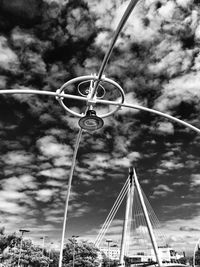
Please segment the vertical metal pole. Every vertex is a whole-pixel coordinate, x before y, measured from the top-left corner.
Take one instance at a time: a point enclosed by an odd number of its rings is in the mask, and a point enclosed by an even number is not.
[[[75,263],[75,239],[73,242],[73,267],[74,267]]]
[[[43,256],[44,244],[44,236],[39,238],[42,239],[42,254]]]
[[[48,236],[43,236],[43,247],[42,254],[44,254],[45,242],[45,238]]]
[[[147,209],[145,204],[144,201],[141,190],[137,177],[135,169],[134,170],[134,178],[135,184],[138,194],[142,208],[144,215],[147,226],[149,233],[152,244],[155,254],[159,267],[163,266],[162,265],[162,261],[160,257],[158,247],[153,230],[149,217]]]
[[[110,267],[110,244],[112,241],[113,240],[109,239],[105,241],[108,243],[108,266]]]
[[[19,230],[21,233],[21,237],[20,248],[18,260],[18,265],[16,266],[20,267],[21,252],[22,251],[23,239],[23,234],[26,233],[31,232],[29,230],[25,230],[21,229]]]
[[[70,171],[69,179],[68,183],[68,187],[66,196],[65,209],[63,223],[62,235],[61,242],[60,252],[59,259],[59,267],[62,267],[63,252],[64,246],[65,232],[66,228],[67,214],[68,210],[69,200],[71,189],[73,175],[75,167],[76,158],[82,134],[82,129],[80,129],[78,134],[76,142],[73,156],[72,163]]]
[[[120,258],[119,260],[120,266],[124,266],[124,262],[125,248],[125,244],[127,239],[127,235],[128,223],[129,219],[130,211],[132,208],[131,206],[133,194],[133,182],[132,184],[133,173],[131,169],[129,169],[129,189],[128,189],[126,205],[125,216],[123,228],[121,244],[120,253]]]
[[[109,267],[110,267],[110,242],[108,242],[108,249],[109,261]]]
[[[49,250],[49,260],[48,267],[50,266],[51,258],[51,254],[52,246],[53,242],[51,242]]]
[[[76,238],[80,237],[78,236],[73,235],[72,237],[73,251],[73,264],[72,262],[73,267],[75,266],[75,248],[76,242]]]
[[[20,246],[20,248],[18,260],[18,265],[16,266],[20,267],[21,251],[22,250],[23,236],[23,232],[22,232]]]
[[[39,238],[43,240],[42,243],[42,255],[44,255],[45,241],[45,239],[49,236],[42,236],[44,237]]]

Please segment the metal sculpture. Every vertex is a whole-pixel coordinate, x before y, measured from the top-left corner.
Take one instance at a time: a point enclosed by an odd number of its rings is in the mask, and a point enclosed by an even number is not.
[[[137,105],[133,105],[125,102],[125,97],[124,92],[120,85],[114,81],[104,76],[104,71],[112,53],[114,46],[121,31],[132,11],[136,5],[139,0],[131,0],[120,21],[115,31],[109,47],[105,55],[97,75],[91,75],[78,77],[71,80],[62,85],[56,92],[35,90],[13,89],[4,90],[0,90],[0,94],[31,94],[51,96],[55,97],[62,107],[68,112],[74,115],[75,117],[82,118],[86,115],[88,110],[95,110],[95,105],[99,104],[104,105],[114,106],[113,110],[105,114],[96,114],[97,117],[102,118],[111,116],[118,111],[121,107],[125,107],[139,110],[152,113],[168,119],[174,122],[178,123],[195,131],[200,134],[200,129],[192,125],[172,116],[153,109],[152,109]],[[76,158],[83,130],[81,127],[80,128],[75,145],[72,162],[70,173],[69,175],[68,188],[66,196],[62,235],[60,251],[59,263],[59,267],[62,267],[62,260],[66,226],[68,206],[72,180],[75,166]],[[115,89],[119,92],[120,96],[120,101],[116,100],[117,101],[104,100],[105,92],[103,92],[101,97],[98,97],[99,91],[98,93],[99,88],[104,91],[104,87],[102,85],[103,82],[106,82],[114,86]],[[72,110],[64,103],[64,99],[78,100],[85,103],[85,111],[82,115]],[[78,82],[78,91],[80,96],[69,94],[68,95],[67,90],[68,86],[73,84]],[[84,83],[88,81],[90,85],[86,91],[87,92],[82,92],[80,88],[82,83]],[[79,123],[80,126],[83,124]]]

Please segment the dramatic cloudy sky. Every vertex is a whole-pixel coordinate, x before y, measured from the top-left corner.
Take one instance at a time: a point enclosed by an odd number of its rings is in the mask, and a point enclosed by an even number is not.
[[[129,165],[136,166],[139,180],[161,223],[163,231],[175,249],[192,251],[200,234],[200,201],[199,197],[200,189],[199,145],[200,137],[197,133],[159,117],[146,113],[122,108],[114,117],[106,118],[104,127],[97,132],[91,133],[84,132],[81,142],[73,181],[67,225],[66,239],[75,234],[84,239],[94,240],[127,177]],[[23,228],[32,230],[27,236],[38,242],[41,236],[48,235],[48,242],[53,242],[58,247],[60,243],[65,198],[74,144],[78,130],[78,120],[64,110],[54,98],[20,94],[16,95],[0,95],[0,102],[0,219],[1,225],[5,226],[7,234]],[[129,1],[95,1],[17,0],[10,1],[0,0],[0,89],[31,89],[55,91],[65,82],[78,76],[98,72],[100,65],[113,33]],[[106,76],[115,80],[123,87],[126,95],[126,102],[156,109],[162,111],[200,127],[200,6],[198,0],[141,0],[131,15],[117,43],[105,72]],[[115,242],[119,241],[124,210],[123,206],[117,214],[109,235]],[[70,107],[80,110],[81,102],[67,102]],[[70,93],[77,93],[77,88],[70,88]]]

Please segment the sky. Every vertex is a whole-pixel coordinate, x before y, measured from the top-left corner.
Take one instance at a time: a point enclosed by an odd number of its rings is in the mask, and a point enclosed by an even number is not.
[[[66,234],[66,240],[73,235],[78,235],[81,240],[94,240],[128,176],[128,167],[136,166],[139,181],[161,224],[162,230],[174,248],[191,254],[199,237],[200,229],[199,195],[200,191],[199,143],[200,137],[197,133],[182,126],[152,114],[132,109],[122,108],[114,116],[104,119],[104,127],[95,133],[84,132],[80,144],[70,198]],[[74,146],[78,130],[78,119],[64,110],[54,98],[45,96],[23,95],[0,95],[0,221],[7,233],[16,232],[22,228],[31,230],[26,236],[39,243],[42,236],[48,236],[46,244],[53,242],[57,249],[60,243],[65,199]],[[29,89],[46,90],[54,92],[70,79],[83,75],[98,73],[102,60],[121,17],[129,1],[81,1],[20,0],[16,1],[0,1],[0,89]],[[125,102],[132,104],[137,104],[164,112],[199,127],[200,81],[200,6],[197,0],[141,0],[133,11],[118,39],[104,74],[121,85],[125,93]],[[115,243],[120,242],[125,207],[124,202],[116,215],[107,236]],[[102,84],[106,90],[105,98],[118,99],[118,94],[107,84]],[[64,102],[75,111],[81,112],[84,108],[81,102],[68,101]],[[96,106],[97,115],[105,113],[109,107]],[[78,94],[77,85],[69,88],[69,93]]]

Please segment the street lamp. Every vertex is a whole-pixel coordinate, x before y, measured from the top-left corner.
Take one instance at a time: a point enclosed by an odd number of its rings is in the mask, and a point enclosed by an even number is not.
[[[71,241],[72,239],[73,249],[73,262],[72,266],[74,267],[75,265],[75,245],[77,240],[76,239],[76,238],[80,237],[78,236],[73,235]]]
[[[26,233],[30,232],[30,230],[20,229],[19,232],[21,232],[21,237],[20,248],[18,260],[18,265],[16,266],[20,267],[21,252],[22,251],[23,237],[24,233]]]
[[[48,236],[42,236],[44,237],[39,238],[43,240],[42,249],[42,256],[44,254],[45,240]]]
[[[111,239],[107,239],[106,241],[108,244],[108,263],[109,267],[110,267],[110,243],[113,241]]]
[[[55,243],[51,242],[50,244],[49,251],[49,260],[48,267],[50,266],[51,259],[51,255],[52,245]]]
[[[96,114],[95,110],[93,110],[89,109],[86,113],[86,115],[80,119],[78,123],[79,123],[79,125],[82,129],[90,131],[94,131],[99,129],[103,127],[104,123],[102,119],[96,115]]]

